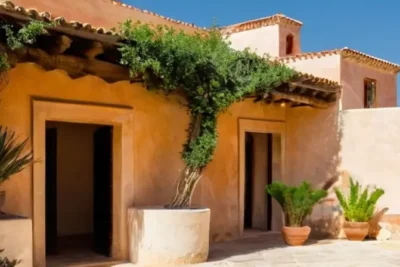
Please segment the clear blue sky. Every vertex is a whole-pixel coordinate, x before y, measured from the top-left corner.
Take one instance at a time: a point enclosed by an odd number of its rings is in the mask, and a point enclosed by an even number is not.
[[[301,41],[302,49],[305,52],[347,47],[355,49],[396,63],[400,63],[400,0],[294,0],[123,0],[125,3],[182,21],[193,23],[199,26],[209,27],[215,18],[218,25],[222,26],[276,14],[281,13],[303,22]],[[400,103],[400,92],[398,101]]]

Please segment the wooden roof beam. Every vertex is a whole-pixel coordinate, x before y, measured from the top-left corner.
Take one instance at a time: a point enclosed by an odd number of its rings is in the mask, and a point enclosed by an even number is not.
[[[298,94],[289,93],[285,93],[277,91],[272,91],[271,94],[275,96],[275,98],[283,99],[288,100],[299,103],[308,105],[313,107],[320,108],[327,108],[333,105],[336,102],[328,102],[314,97],[298,95]]]

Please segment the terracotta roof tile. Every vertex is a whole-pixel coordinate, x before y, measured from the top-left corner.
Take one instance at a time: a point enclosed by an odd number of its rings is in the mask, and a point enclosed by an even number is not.
[[[56,21],[60,22],[62,26],[69,26],[78,29],[84,28],[91,32],[97,32],[103,34],[116,34],[110,29],[118,26],[118,23],[122,22],[129,18],[135,21],[135,19],[141,20],[144,23],[150,23],[153,19],[150,17],[155,17],[159,19],[157,23],[162,24],[164,23],[171,26],[175,25],[180,28],[189,32],[200,31],[204,31],[207,29],[205,28],[198,27],[192,24],[166,17],[160,15],[146,10],[142,10],[118,1],[108,0],[104,1],[112,4],[112,6],[118,6],[126,10],[123,16],[111,17],[106,13],[101,13],[104,9],[108,9],[111,7],[102,6],[103,9],[94,14],[92,9],[91,16],[85,16],[81,14],[85,12],[72,12],[76,17],[76,19],[72,19],[72,15],[65,17],[66,14],[62,14],[62,3],[55,5],[50,5],[45,1],[20,0],[8,1],[4,1],[0,1],[0,10],[2,10],[26,16],[32,19],[47,21]],[[47,12],[42,12],[43,10],[38,10],[41,8],[27,8],[27,2],[32,6],[32,2],[36,6],[48,6],[53,10],[45,10]],[[65,8],[65,13],[71,14],[71,11]],[[83,17],[86,17],[87,21],[83,22]],[[74,2],[69,0],[65,0],[69,3]]]
[[[340,55],[344,58],[355,61],[355,62],[366,65],[373,68],[390,72],[396,73],[400,72],[400,65],[366,54],[356,50],[345,47],[346,48],[338,49],[328,50],[316,52],[312,52],[302,53],[296,55],[281,57],[277,59],[279,61],[283,63],[287,63],[294,62],[300,60],[308,59],[319,58],[332,55]]]
[[[277,14],[270,16],[253,20],[247,21],[232,25],[226,26],[221,28],[222,33],[235,33],[259,28],[272,25],[287,25],[302,26],[302,22],[299,21],[286,16],[282,14]]]

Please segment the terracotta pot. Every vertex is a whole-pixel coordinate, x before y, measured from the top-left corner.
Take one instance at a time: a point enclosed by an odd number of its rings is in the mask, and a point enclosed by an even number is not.
[[[282,229],[282,236],[285,241],[288,245],[295,246],[299,246],[303,245],[310,235],[311,229],[309,226],[297,227],[290,227],[284,226]]]
[[[370,226],[368,222],[351,222],[345,221],[343,225],[343,229],[345,234],[346,234],[348,240],[355,241],[362,241],[365,239],[369,232],[369,228]]]
[[[0,212],[1,214],[1,210],[5,203],[6,197],[6,192],[4,191],[0,191]]]

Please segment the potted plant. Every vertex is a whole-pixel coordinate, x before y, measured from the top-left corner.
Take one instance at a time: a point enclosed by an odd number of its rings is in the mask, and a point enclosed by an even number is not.
[[[19,172],[25,168],[27,164],[28,164],[32,161],[33,155],[32,151],[24,155],[22,153],[28,140],[28,138],[21,142],[17,142],[15,136],[15,132],[9,132],[7,129],[0,126],[0,185],[9,179],[13,175]],[[5,202],[6,195],[5,191],[0,191],[0,212],[1,214],[1,209]]]
[[[285,224],[282,229],[282,236],[286,243],[293,246],[298,246],[303,245],[308,238],[311,231],[310,226],[303,226],[303,223],[306,217],[311,214],[314,205],[323,198],[327,196],[327,191],[322,189],[318,190],[313,190],[310,184],[306,182],[304,182],[298,187],[286,185],[280,182],[274,182],[271,184],[266,186],[266,192],[272,196],[280,205],[284,214],[285,220]]]
[[[354,181],[350,176],[350,192],[348,198],[337,188],[335,188],[335,192],[344,213],[345,221],[343,227],[344,231],[346,235],[349,240],[358,241],[363,241],[369,233],[369,222],[373,216],[375,212],[376,204],[380,197],[384,194],[384,190],[379,188],[375,189],[369,194],[368,188],[364,188],[363,192],[361,186],[358,181],[354,182]]]

